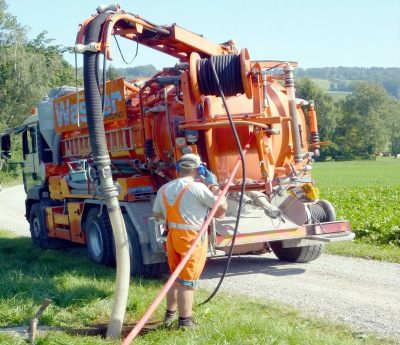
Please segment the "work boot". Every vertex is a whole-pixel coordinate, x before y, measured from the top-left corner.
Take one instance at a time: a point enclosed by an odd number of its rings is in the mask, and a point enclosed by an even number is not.
[[[177,318],[176,313],[176,311],[169,311],[167,310],[165,314],[162,326],[164,328],[170,328],[174,322]]]
[[[192,316],[184,318],[180,317],[178,319],[178,328],[181,329],[188,329],[196,325]]]

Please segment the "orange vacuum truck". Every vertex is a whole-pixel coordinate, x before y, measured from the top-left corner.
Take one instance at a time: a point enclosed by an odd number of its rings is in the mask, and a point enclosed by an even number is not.
[[[16,131],[22,135],[24,184],[26,193],[26,214],[34,244],[44,249],[74,244],[86,245],[90,257],[99,264],[115,265],[115,247],[110,220],[104,200],[105,189],[99,185],[99,174],[108,174],[113,180],[129,243],[131,276],[158,277],[166,260],[162,222],[152,217],[152,205],[157,191],[164,183],[179,177],[174,164],[185,153],[196,153],[217,177],[222,189],[226,184],[236,163],[241,163],[227,190],[228,211],[223,219],[214,219],[209,226],[209,257],[228,255],[233,242],[233,255],[265,253],[270,250],[281,260],[293,262],[309,262],[321,256],[325,244],[334,241],[351,240],[354,236],[348,221],[337,221],[334,208],[328,200],[321,200],[311,177],[311,165],[320,148],[316,113],[313,102],[296,99],[293,73],[297,63],[278,61],[252,61],[246,48],[238,50],[233,41],[218,44],[175,25],[157,25],[114,6],[98,8],[98,13],[80,24],[75,51],[84,55],[84,89],[63,86],[52,90]],[[177,59],[175,66],[163,68],[152,77],[127,81],[122,78],[102,83],[107,60],[112,60],[110,41],[112,36],[154,49],[156,54],[167,54]],[[90,128],[94,121],[100,121],[103,131],[104,150],[100,152]],[[98,169],[101,159],[110,160],[109,169]],[[3,146],[9,149],[8,135],[2,135]]]

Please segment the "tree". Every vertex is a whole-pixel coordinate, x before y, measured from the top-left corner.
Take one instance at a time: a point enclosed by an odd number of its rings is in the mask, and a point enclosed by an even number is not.
[[[400,153],[400,101],[396,99],[389,99],[389,103],[388,107],[389,111],[389,122],[388,126],[390,131],[391,151],[392,155],[396,155]],[[400,90],[400,85],[399,88]]]
[[[5,0],[0,0],[0,45],[14,45],[17,49],[19,44],[25,39],[26,33],[26,29],[21,26],[17,21],[16,17],[6,12],[7,8],[8,8],[7,4]]]
[[[0,131],[6,127],[12,127],[20,125],[24,118],[30,114],[30,109],[36,107],[37,103],[53,88],[64,85],[75,85],[75,75],[72,66],[64,60],[62,54],[66,48],[50,44],[53,40],[46,37],[47,32],[43,32],[31,41],[26,38],[26,30],[17,22],[16,17],[6,12],[7,6],[5,0],[0,0],[0,125]]]
[[[296,83],[296,97],[306,100],[314,100],[318,118],[319,136],[321,141],[328,141],[335,142],[333,134],[336,129],[339,116],[337,109],[335,106],[332,96],[326,93],[308,78],[299,78]],[[324,147],[321,153],[329,154],[329,147]],[[309,111],[307,105],[305,111]]]
[[[387,146],[390,140],[391,128],[394,124],[394,120],[392,115],[391,99],[383,87],[379,84],[368,82],[356,82],[354,86],[352,94],[348,95],[344,100],[339,101],[339,105],[342,116],[336,135],[342,154],[347,155],[356,155],[373,154],[383,151]]]
[[[106,73],[106,79],[109,80],[114,80],[119,78],[120,76],[117,69],[110,65],[107,70]]]
[[[11,80],[18,75],[17,59],[18,59],[23,48],[26,38],[25,33],[25,29],[17,22],[16,17],[6,12],[7,6],[5,0],[0,0],[0,105],[0,130],[4,128],[11,120],[13,116],[13,108],[10,101],[14,98],[10,89]]]

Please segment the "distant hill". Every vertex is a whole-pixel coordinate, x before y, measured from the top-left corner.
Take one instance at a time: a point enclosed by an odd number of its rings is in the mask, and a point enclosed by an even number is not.
[[[296,69],[296,77],[308,77],[318,84],[321,88],[339,97],[347,94],[351,91],[353,82],[362,81],[376,82],[383,86],[390,95],[400,100],[400,68],[387,68],[373,67],[369,68],[351,67],[325,67],[323,68],[312,68],[304,69],[300,68]],[[126,77],[127,82],[136,78],[147,78],[152,76],[158,72],[153,65],[147,65],[145,66],[138,66],[131,68],[116,68],[116,72],[121,76]]]
[[[137,78],[149,78],[155,75],[157,72],[156,68],[152,65],[146,65],[144,66],[140,66],[124,68],[116,68],[115,70],[121,77],[125,77],[127,81],[130,81]]]
[[[316,79],[321,80],[320,85],[325,84],[321,81],[329,82],[329,91],[336,92],[351,92],[353,82],[364,81],[375,82],[383,86],[388,93],[390,95],[400,100],[400,68],[389,68],[373,67],[369,68],[351,67],[326,67],[324,68],[310,68],[306,69],[298,68],[296,71],[296,77],[307,77],[311,79]]]

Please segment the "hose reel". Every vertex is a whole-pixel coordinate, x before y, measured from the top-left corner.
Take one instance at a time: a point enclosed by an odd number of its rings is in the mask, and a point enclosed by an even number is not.
[[[250,70],[250,59],[247,49],[243,48],[239,54],[219,55],[214,55],[207,59],[201,59],[199,53],[192,53],[190,57],[190,77],[192,89],[197,102],[203,103],[202,95],[210,95],[219,96],[218,85],[212,73],[212,63],[218,76],[221,88],[225,96],[234,96],[238,94],[246,94],[248,99],[252,99],[252,94]]]

